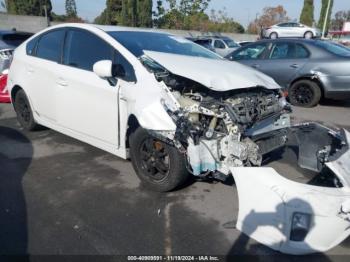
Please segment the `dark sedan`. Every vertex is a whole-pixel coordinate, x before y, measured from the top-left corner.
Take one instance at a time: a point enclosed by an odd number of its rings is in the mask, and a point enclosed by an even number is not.
[[[264,40],[256,42],[240,48],[229,55],[226,58],[255,68],[274,78],[276,82],[288,91],[290,101],[293,105],[307,107],[312,107],[318,104],[321,98],[342,99],[350,99],[350,49],[341,45],[322,40],[285,39],[281,40]]]
[[[14,49],[27,39],[33,35],[33,34],[25,32],[9,31],[1,31],[0,29],[0,74],[1,74],[3,70],[7,69],[9,65],[9,61]]]

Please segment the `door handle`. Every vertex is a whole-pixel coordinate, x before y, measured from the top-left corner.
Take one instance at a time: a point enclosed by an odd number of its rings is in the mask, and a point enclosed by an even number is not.
[[[295,69],[299,68],[299,65],[297,64],[293,64],[289,66],[292,68],[296,68]]]
[[[252,67],[255,68],[259,68],[261,66],[258,64],[253,64]]]
[[[60,78],[57,80],[57,84],[64,87],[69,85],[68,84],[65,80],[66,79]]]

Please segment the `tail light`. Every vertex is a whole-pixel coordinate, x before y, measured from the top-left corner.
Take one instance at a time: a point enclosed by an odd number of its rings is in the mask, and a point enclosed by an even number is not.
[[[3,74],[1,75],[0,76],[0,94],[2,93],[6,93],[7,91],[7,87],[6,89],[8,76],[7,74]]]

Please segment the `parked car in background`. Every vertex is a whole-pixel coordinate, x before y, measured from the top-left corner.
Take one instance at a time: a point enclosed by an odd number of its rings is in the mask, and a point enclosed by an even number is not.
[[[215,50],[211,43],[212,43],[211,39],[208,39],[202,38],[200,39],[193,39],[192,41],[208,49],[213,52],[215,52]]]
[[[1,73],[0,74],[0,103],[9,103],[11,102],[8,90],[7,89],[7,84],[8,72],[8,68]]]
[[[17,47],[26,40],[34,34],[24,32],[10,31],[0,31],[0,103],[10,103],[10,97],[7,90],[6,86],[7,80],[8,69],[10,65],[13,53],[15,48]]]
[[[290,37],[305,38],[309,39],[322,36],[321,35],[321,33],[319,29],[310,27],[300,23],[292,22],[283,22],[285,23],[280,23],[263,29],[262,32],[262,37],[265,38],[275,39],[279,38]]]
[[[225,36],[201,36],[199,37],[192,40],[192,41],[205,47],[210,50],[215,52],[224,57],[233,51],[239,48],[241,46],[240,45],[230,38]]]
[[[8,30],[0,30],[0,50],[5,49],[13,49],[17,47],[26,40],[33,35],[32,33],[15,31],[15,30],[10,31]]]
[[[236,43],[238,44],[242,47],[243,46],[245,46],[254,42],[255,41],[240,41]]]
[[[334,32],[329,32],[329,33],[331,36],[332,41],[339,43],[345,46],[350,47],[350,31],[332,31]]]
[[[312,107],[318,104],[321,98],[346,99],[350,99],[350,49],[330,41],[320,40],[292,39],[279,39],[277,40],[263,40],[243,47],[231,53],[227,58],[232,61],[236,61],[254,68],[270,76],[286,90],[288,91],[290,101],[293,105],[307,107]]]

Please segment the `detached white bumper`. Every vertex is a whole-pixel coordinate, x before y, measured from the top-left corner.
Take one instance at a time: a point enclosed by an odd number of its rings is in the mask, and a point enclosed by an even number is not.
[[[346,150],[338,159],[326,164],[335,174],[343,184],[343,188],[329,188],[298,183],[287,179],[276,172],[273,168],[261,167],[239,167],[230,169],[234,177],[239,197],[239,211],[237,223],[237,229],[259,242],[273,249],[289,254],[305,254],[317,252],[324,252],[336,246],[350,235],[350,151],[348,146]],[[348,145],[350,141],[350,133],[345,131]]]

